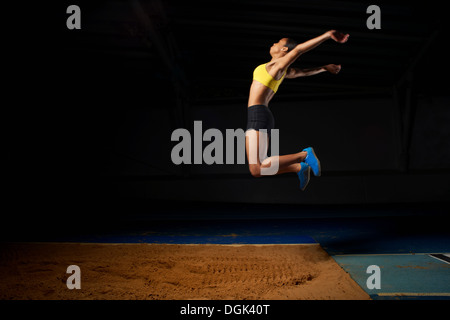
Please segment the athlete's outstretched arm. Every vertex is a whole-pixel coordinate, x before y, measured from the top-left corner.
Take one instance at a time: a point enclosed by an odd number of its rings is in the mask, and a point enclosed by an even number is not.
[[[334,30],[330,30],[319,36],[298,45],[288,53],[284,57],[279,60],[278,67],[283,68],[290,66],[299,56],[315,48],[327,40],[332,39],[339,43],[346,43],[349,37],[349,34],[344,34],[338,31]]]
[[[292,79],[294,78],[310,76],[314,75],[327,71],[333,74],[337,74],[339,73],[341,69],[341,65],[330,64],[324,66],[312,68],[301,68],[303,69],[295,68],[289,68],[287,72],[285,77],[288,78]]]

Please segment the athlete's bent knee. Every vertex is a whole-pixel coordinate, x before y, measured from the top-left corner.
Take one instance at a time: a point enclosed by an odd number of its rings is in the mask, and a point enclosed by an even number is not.
[[[256,178],[261,177],[261,173],[260,173],[261,171],[259,167],[260,166],[254,165],[253,165],[249,167],[249,170],[252,176]]]

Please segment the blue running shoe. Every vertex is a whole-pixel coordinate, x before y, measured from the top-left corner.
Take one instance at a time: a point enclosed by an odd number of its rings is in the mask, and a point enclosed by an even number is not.
[[[303,192],[306,188],[310,180],[310,172],[311,168],[310,167],[307,163],[303,162],[301,162],[301,169],[297,174],[299,178],[300,182],[300,187]]]
[[[321,167],[319,159],[317,157],[314,152],[313,148],[309,147],[303,150],[303,151],[307,152],[307,157],[306,155],[305,161],[311,168],[315,176],[320,176],[321,174]]]

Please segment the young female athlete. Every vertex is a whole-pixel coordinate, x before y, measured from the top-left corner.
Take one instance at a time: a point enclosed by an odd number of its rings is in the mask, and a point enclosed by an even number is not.
[[[326,65],[321,67],[306,69],[301,69],[290,67],[301,55],[313,49],[328,39],[332,39],[339,43],[346,43],[350,35],[341,33],[335,30],[330,30],[319,36],[303,43],[297,44],[292,39],[284,38],[270,48],[271,61],[257,67],[254,71],[248,102],[248,118],[246,136],[246,149],[250,172],[255,178],[268,174],[261,171],[274,166],[279,169],[274,174],[296,172],[300,180],[300,187],[303,192],[309,182],[311,168],[315,176],[321,176],[320,162],[313,149],[309,147],[298,153],[286,155],[267,157],[267,152],[271,130],[274,128],[274,118],[268,106],[282,81],[286,78],[290,79],[314,75],[326,71],[335,74],[339,73],[341,66],[333,64]]]

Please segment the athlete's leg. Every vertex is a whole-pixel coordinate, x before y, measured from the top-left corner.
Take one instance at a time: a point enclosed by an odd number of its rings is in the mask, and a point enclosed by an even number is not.
[[[273,167],[278,168],[278,170],[271,174],[279,174],[291,172],[299,172],[301,168],[300,163],[307,157],[307,153],[303,151],[298,153],[280,156],[272,156],[267,158],[267,154],[269,139],[266,133],[254,130],[250,130],[246,132],[246,150],[249,163],[249,169],[252,175],[256,177],[262,177],[261,168],[266,169]]]
[[[303,151],[296,154],[293,154],[281,156],[273,156],[266,159],[269,139],[266,133],[253,130],[249,130],[246,134],[246,147],[247,157],[249,161],[249,167],[251,174],[255,177],[272,174],[272,175],[292,172],[296,173],[300,181],[300,188],[303,192],[309,183],[310,179],[310,166],[306,163],[304,161],[308,153]],[[274,166],[275,170],[269,170],[270,166]],[[264,159],[261,164],[260,159]],[[265,174],[261,174],[263,169]]]
[[[251,129],[246,132],[246,150],[250,173],[255,177],[261,177],[261,159],[267,158],[268,141],[268,137],[266,133],[260,133],[259,131]]]
[[[301,165],[300,163],[297,163],[290,165],[286,167],[282,168],[278,170],[278,174],[288,173],[293,172],[291,173],[296,173],[300,171],[301,167]]]
[[[274,165],[277,166],[278,164],[278,173],[293,172],[299,172],[300,168],[299,164],[305,160],[307,153],[302,151],[298,153],[286,155],[278,156],[272,156],[264,160],[261,164],[261,168],[268,168]]]

